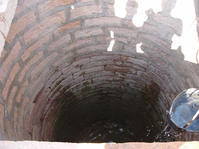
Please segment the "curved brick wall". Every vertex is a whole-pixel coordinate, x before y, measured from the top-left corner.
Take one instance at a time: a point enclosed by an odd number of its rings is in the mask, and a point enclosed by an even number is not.
[[[159,97],[157,101],[159,111],[165,120],[165,111],[168,110],[173,100],[178,93],[187,88],[194,87],[199,87],[198,74],[199,76],[198,65],[184,61],[184,57],[180,50],[171,50],[171,39],[174,34],[181,34],[181,21],[170,16],[164,12],[156,14],[150,11],[148,12],[149,18],[142,27],[138,28],[132,24],[131,19],[136,12],[137,4],[134,0],[129,0],[127,4],[127,16],[124,18],[117,18],[114,13],[113,0],[58,0],[54,1],[48,0],[36,0],[32,1],[24,0],[18,1],[18,7],[7,38],[2,57],[0,59],[0,99],[0,134],[1,139],[17,140],[29,139],[38,140],[52,140],[53,131],[54,124],[62,106],[65,101],[57,101],[60,97],[64,96],[69,99],[74,95],[79,99],[83,99],[81,90],[87,87],[92,88],[91,92],[86,92],[85,97],[97,93],[99,89],[106,90],[106,88],[129,88],[138,90],[142,92],[156,92],[158,85],[160,90]],[[176,139],[182,140],[197,140],[198,134],[185,134]],[[144,53],[136,53],[136,45],[141,42]],[[112,51],[106,51],[112,39],[116,40]],[[114,32],[114,37],[111,37],[110,32]],[[169,7],[165,3],[165,11]]]

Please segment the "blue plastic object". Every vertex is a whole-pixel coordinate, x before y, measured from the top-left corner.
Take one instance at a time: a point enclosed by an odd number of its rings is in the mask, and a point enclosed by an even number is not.
[[[189,132],[199,132],[199,90],[195,88],[191,88],[186,90],[185,90],[178,95],[174,100],[172,104],[169,112],[170,118],[171,121],[178,127]]]

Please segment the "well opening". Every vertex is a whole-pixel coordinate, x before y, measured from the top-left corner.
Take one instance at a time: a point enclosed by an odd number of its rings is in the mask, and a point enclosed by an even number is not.
[[[161,130],[163,123],[163,119],[160,113],[159,107],[157,107],[157,103],[153,103],[150,98],[145,95],[144,93],[134,89],[126,87],[122,88],[104,88],[98,89],[86,88],[83,92],[84,96],[79,98],[72,96],[67,96],[65,103],[61,109],[62,109],[55,126],[54,137],[55,141],[72,142],[131,142],[142,141],[153,142],[158,134]],[[158,95],[157,93],[154,97],[157,102]]]
[[[149,70],[148,64],[151,64],[149,59],[143,55],[139,54],[132,55],[116,52],[111,54],[107,52],[103,53],[90,55],[83,55],[73,58],[56,68],[49,76],[44,87],[36,98],[36,102],[35,109],[38,110],[38,105],[41,113],[37,118],[34,113],[32,116],[32,123],[34,139],[44,140],[74,142],[128,142],[141,141],[150,142],[175,140],[173,138],[157,140],[157,136],[161,133],[161,131],[166,124],[166,110],[170,106],[169,98],[163,93],[167,90],[162,89],[166,86],[161,86],[161,82],[158,82],[159,78],[154,76],[151,69]],[[157,70],[162,68],[154,66]],[[169,84],[166,89],[169,89]],[[37,129],[33,130],[35,126]]]

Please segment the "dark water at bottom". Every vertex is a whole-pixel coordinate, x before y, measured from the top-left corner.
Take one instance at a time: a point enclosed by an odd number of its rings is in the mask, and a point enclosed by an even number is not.
[[[102,121],[92,124],[90,127],[86,128],[80,132],[79,132],[78,136],[75,136],[75,140],[78,142],[129,142],[133,140],[136,141],[147,141],[151,142],[153,141],[155,136],[154,133],[157,133],[155,129],[153,129],[153,126],[143,128],[142,132],[140,132],[140,136],[137,134],[139,134],[138,129],[137,131],[135,127],[132,127],[132,124],[127,122],[122,124],[117,122],[105,121]],[[139,137],[143,136],[142,137],[142,138]],[[143,133],[144,131],[144,135]]]
[[[132,90],[128,91],[119,89],[121,90],[108,91],[115,92],[114,96],[111,94],[106,93],[106,94],[99,92],[98,95],[87,97],[84,99],[79,99],[73,98],[73,100],[68,100],[63,107],[59,117],[58,118],[55,129],[54,134],[55,141],[70,142],[81,143],[79,142],[93,143],[116,142],[116,143],[127,142],[148,142],[173,140],[172,136],[171,136],[166,132],[162,132],[166,124],[162,117],[159,107],[152,99],[145,96],[140,91]]]

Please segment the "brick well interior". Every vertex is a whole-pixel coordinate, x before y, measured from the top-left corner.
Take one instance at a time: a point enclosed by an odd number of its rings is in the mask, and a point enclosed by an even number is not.
[[[166,0],[162,4],[163,10],[157,13],[150,10],[146,12],[148,18],[141,27],[135,26],[132,22],[132,18],[137,12],[139,6],[136,0],[128,0],[126,7],[126,17],[117,17],[114,8],[114,0],[36,0],[32,1],[26,0],[19,0],[15,14],[0,59],[0,140],[29,140],[52,141],[84,142],[110,142],[115,140],[107,139],[96,139],[92,141],[91,133],[89,133],[94,127],[98,127],[102,125],[99,121],[114,122],[118,122],[117,131],[121,132],[120,125],[122,125],[122,131],[128,130],[123,127],[132,125],[132,135],[128,137],[116,134],[124,139],[115,142],[142,141],[153,142],[155,137],[164,127],[167,123],[166,118],[166,112],[170,107],[175,97],[183,90],[189,88],[199,88],[199,73],[198,64],[184,60],[185,56],[180,47],[175,50],[171,49],[173,34],[180,35],[182,32],[182,21],[171,16],[170,13],[174,5],[174,0]],[[198,140],[199,135],[196,133],[189,133],[186,132],[174,138],[168,137],[168,141]],[[147,132],[148,126],[152,132]],[[97,130],[94,134],[100,134]],[[148,133],[150,138],[146,137]],[[141,48],[141,52],[137,51]]]

